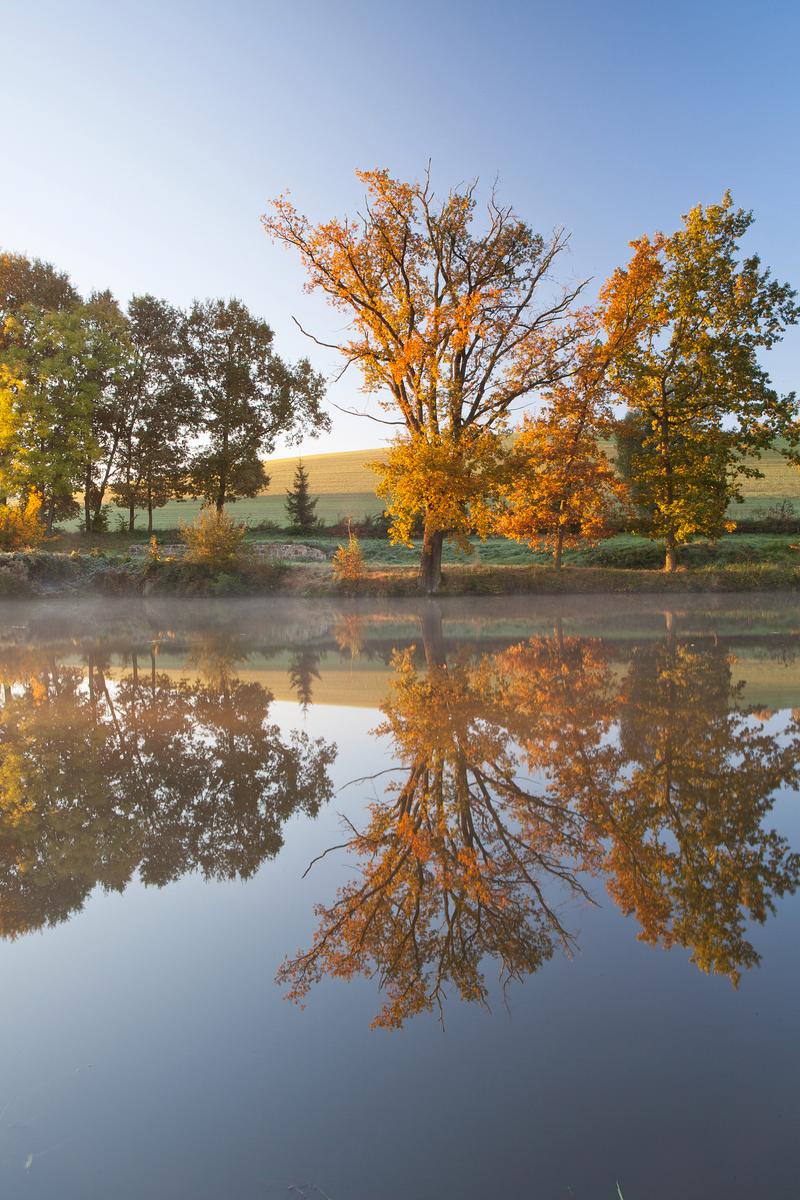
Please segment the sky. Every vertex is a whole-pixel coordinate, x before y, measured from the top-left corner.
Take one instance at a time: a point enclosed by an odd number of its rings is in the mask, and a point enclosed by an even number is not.
[[[757,217],[747,243],[779,277],[799,286],[800,87],[797,65],[800,7],[796,0],[671,1],[409,0],[399,5],[377,0],[228,0],[224,3],[136,0],[0,0],[4,104],[0,193],[0,248],[46,258],[68,271],[82,292],[109,287],[123,301],[147,291],[181,305],[209,296],[238,296],[272,325],[283,357],[306,356],[332,377],[336,357],[303,339],[292,317],[325,341],[343,320],[303,288],[302,268],[290,252],[269,242],[258,220],[271,198],[289,189],[295,204],[315,221],[357,210],[363,193],[354,169],[386,166],[398,178],[419,178],[431,160],[434,185],[442,191],[476,177],[541,232],[563,225],[572,234],[564,279],[591,278],[588,297],[627,256],[630,239],[658,228],[671,233],[691,205],[718,201],[726,188]],[[332,410],[333,431],[299,447],[306,453],[374,446],[384,438],[382,426]],[[796,328],[765,360],[776,388],[800,391],[800,333]],[[340,406],[375,409],[350,372],[328,394]]]

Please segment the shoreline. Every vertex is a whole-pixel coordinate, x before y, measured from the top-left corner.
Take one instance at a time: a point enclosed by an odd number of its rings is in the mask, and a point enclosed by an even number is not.
[[[369,567],[358,581],[346,584],[336,581],[329,563],[253,564],[219,570],[186,566],[173,562],[143,564],[115,556],[23,553],[2,556],[0,563],[0,600],[57,599],[98,596],[201,598],[272,597],[345,598],[425,598],[418,588],[416,566]],[[745,592],[771,594],[800,592],[800,564],[754,562],[679,568],[673,573],[647,567],[565,566],[559,571],[549,565],[451,565],[444,568],[441,587],[434,597],[613,595],[677,595]]]

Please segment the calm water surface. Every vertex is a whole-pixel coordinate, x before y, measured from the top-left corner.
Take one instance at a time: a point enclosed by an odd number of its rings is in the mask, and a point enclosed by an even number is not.
[[[13,1198],[435,1200],[615,1200],[659,1200],[799,1196],[798,1114],[800,965],[796,887],[800,881],[800,607],[794,601],[732,596],[710,601],[597,598],[436,603],[193,602],[0,607],[0,1196]]]

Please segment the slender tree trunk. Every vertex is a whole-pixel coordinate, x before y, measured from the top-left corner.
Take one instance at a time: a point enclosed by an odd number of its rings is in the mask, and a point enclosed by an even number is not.
[[[223,512],[226,497],[227,475],[228,437],[227,428],[223,434],[223,450],[218,489],[216,500],[216,510],[219,515]]]
[[[670,534],[666,539],[665,556],[664,571],[670,573],[675,571],[677,563],[677,548],[674,536]]]
[[[438,590],[441,582],[441,566],[444,537],[444,531],[431,531],[426,528],[423,540],[423,544],[418,577],[419,589],[427,595],[435,594]]]
[[[149,535],[153,533],[153,511],[152,488],[152,469],[148,466],[147,483],[147,504],[148,520],[147,531]]]
[[[84,514],[85,534],[89,536],[92,529],[92,517],[90,497],[91,481],[92,478],[91,465],[87,465],[84,483]]]
[[[47,515],[46,530],[47,534],[52,534],[53,530],[55,513],[55,496],[53,492],[50,497],[48,504]]]
[[[564,535],[563,527],[559,527],[556,535],[556,539],[553,557],[554,565],[556,570],[560,571],[562,567],[562,559]]]

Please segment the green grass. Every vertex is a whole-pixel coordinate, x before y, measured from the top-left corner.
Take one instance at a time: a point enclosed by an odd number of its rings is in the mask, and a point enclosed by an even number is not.
[[[357,521],[368,515],[379,515],[383,510],[383,505],[374,494],[366,492],[357,493],[340,492],[319,495],[316,514],[324,524],[333,524],[350,517]],[[282,527],[286,522],[285,495],[260,496],[247,500],[240,500],[230,506],[231,515],[251,526],[269,521]],[[154,512],[154,526],[156,530],[177,529],[181,523],[192,524],[202,506],[199,500],[171,501]],[[123,518],[127,529],[128,510],[110,506],[109,511],[109,530],[115,532],[119,518]],[[135,524],[137,533],[145,533],[147,523],[146,512],[139,510]],[[79,529],[80,517],[62,524],[64,529],[73,531]]]

